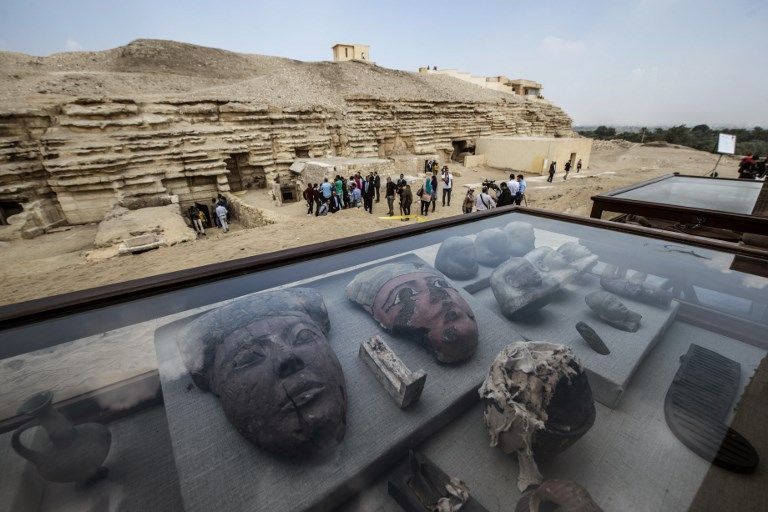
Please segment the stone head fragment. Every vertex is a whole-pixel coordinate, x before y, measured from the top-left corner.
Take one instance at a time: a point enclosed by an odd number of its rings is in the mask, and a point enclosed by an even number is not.
[[[555,294],[559,289],[559,282],[550,275],[542,275],[528,259],[515,257],[508,260],[493,271],[490,278],[490,284],[495,297],[503,314],[511,319],[521,317],[539,309],[551,301]]]
[[[535,239],[535,235],[533,227],[530,223],[518,221],[514,221],[507,224],[504,229],[507,234],[508,240],[508,256],[516,257],[523,256],[534,249]]]
[[[465,237],[454,236],[444,240],[439,249],[435,261],[435,268],[447,276],[454,279],[464,280],[473,278],[479,270],[475,248],[473,241]]]
[[[491,228],[480,231],[476,236],[474,243],[476,251],[476,257],[479,264],[485,266],[494,267],[506,260],[509,256],[508,237],[506,231],[499,228]]]
[[[618,329],[629,332],[636,332],[639,328],[640,321],[642,317],[640,314],[627,308],[615,295],[605,291],[598,290],[590,293],[585,298],[586,304],[604,321],[610,325]]]
[[[339,363],[327,339],[331,324],[322,297],[315,289],[297,288],[291,290],[264,292],[245,297],[201,315],[189,323],[180,333],[177,342],[183,361],[197,386],[218,396],[226,417],[245,438],[264,449],[275,453],[297,457],[311,456],[331,449],[345,435],[346,394],[344,377]]]
[[[443,275],[431,268],[410,263],[388,263],[359,273],[346,287],[348,298],[363,307],[383,327],[394,334],[414,338],[428,348],[440,362],[450,363],[466,360],[475,352],[478,340],[478,330],[474,313],[458,291],[449,285]]]
[[[658,286],[646,282],[647,275],[643,273],[637,272],[627,278],[626,271],[620,270],[616,265],[606,265],[600,280],[601,286],[606,290],[617,295],[630,298],[641,302],[658,306],[665,307],[669,305],[672,299],[672,294]]]
[[[589,249],[577,242],[566,242],[557,249],[557,252],[565,258],[565,260],[575,267],[579,274],[582,274],[591,270],[598,263],[598,256],[593,254]]]
[[[573,279],[578,273],[577,269],[568,262],[559,252],[555,251],[549,247],[543,246],[531,251],[524,256],[542,275],[549,276],[561,286],[565,285]]]

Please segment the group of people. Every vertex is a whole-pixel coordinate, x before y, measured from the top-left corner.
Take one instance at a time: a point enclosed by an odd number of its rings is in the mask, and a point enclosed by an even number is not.
[[[331,182],[326,176],[322,183],[308,183],[306,188],[303,192],[303,197],[308,206],[307,215],[319,216],[337,212],[347,208],[358,208],[362,205],[368,213],[373,213],[373,204],[380,201],[381,178],[376,171],[365,177],[358,173],[345,179],[338,174]]]
[[[218,197],[211,200],[211,204],[210,211],[205,205],[197,203],[190,206],[187,211],[193,227],[198,235],[206,236],[205,228],[207,224],[210,227],[215,226],[227,233],[229,229],[228,223],[230,219],[229,206],[227,199],[222,195],[218,193]],[[208,221],[209,212],[213,222],[213,226]]]
[[[557,163],[556,161],[552,161],[549,167],[548,173],[548,177],[547,182],[552,182],[556,171]],[[568,175],[572,167],[571,161],[570,160],[565,163],[563,168],[565,173],[562,180],[567,180]],[[576,166],[576,173],[579,173],[582,168],[582,160],[578,159]]]
[[[346,179],[338,175],[331,181],[325,177],[322,183],[308,184],[303,193],[303,197],[307,204],[307,215],[322,216],[349,208],[363,208],[372,215],[374,203],[379,203],[382,190],[380,176],[376,171],[365,177],[358,173]],[[436,209],[438,190],[442,187],[442,206],[450,206],[453,183],[453,176],[446,165],[442,167],[439,179],[435,161],[427,161],[430,169],[415,196],[421,203],[420,214],[427,216],[431,205],[433,213]],[[395,182],[387,176],[383,191],[388,207],[387,216],[395,216],[394,206],[395,198],[399,199],[399,212],[405,221],[411,213],[411,207],[414,200],[414,195],[410,185],[402,173]]]
[[[462,209],[463,213],[470,213],[474,210],[479,211],[489,210],[498,207],[506,206],[514,204],[519,205],[522,203],[527,186],[527,184],[522,174],[509,174],[509,181],[503,182],[498,186],[498,191],[491,187],[487,186],[483,186],[480,193],[476,198],[474,195],[474,188],[470,187],[463,202]]]
[[[759,179],[766,176],[766,170],[768,166],[768,156],[761,161],[760,156],[750,153],[741,159],[738,170],[739,179]]]

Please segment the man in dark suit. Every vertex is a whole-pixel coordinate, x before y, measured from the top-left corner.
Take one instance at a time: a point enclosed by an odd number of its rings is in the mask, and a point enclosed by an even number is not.
[[[380,181],[380,177],[377,172],[374,171],[373,175],[375,194],[375,201],[378,203],[380,200],[380,187],[381,183]]]

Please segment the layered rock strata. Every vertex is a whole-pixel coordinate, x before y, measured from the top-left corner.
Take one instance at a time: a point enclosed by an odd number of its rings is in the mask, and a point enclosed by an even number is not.
[[[79,224],[99,221],[117,204],[130,208],[168,204],[175,195],[183,207],[194,201],[209,202],[215,194],[255,187],[298,187],[289,166],[298,158],[319,158],[332,156],[389,158],[404,154],[433,155],[448,160],[456,143],[488,135],[554,135],[570,133],[571,121],[561,109],[545,101],[503,95],[493,101],[410,99],[385,99],[357,94],[343,96],[343,107],[331,105],[279,106],[219,97],[187,99],[172,99],[138,94],[134,97],[51,97],[32,106],[16,103],[13,108],[0,106],[0,208],[20,204],[26,214],[22,228],[30,237],[57,223]]]

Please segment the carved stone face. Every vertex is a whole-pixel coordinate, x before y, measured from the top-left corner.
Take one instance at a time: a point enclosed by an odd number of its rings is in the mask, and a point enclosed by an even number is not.
[[[547,304],[553,297],[559,288],[557,280],[547,275],[542,275],[526,258],[510,258],[493,272],[490,278],[491,288],[503,314],[509,318],[514,319],[529,314]]]
[[[448,237],[441,245],[438,251],[435,261],[435,267],[444,274],[450,278],[463,280],[470,279],[476,275],[479,270],[476,255],[474,243],[469,239],[465,237]]]
[[[267,450],[298,455],[316,451],[328,445],[329,441],[340,440],[344,433],[346,401],[343,375],[337,359],[320,327],[306,314],[257,319],[226,336],[216,352],[211,388],[220,398],[222,406],[228,418],[243,435]]]
[[[604,291],[595,291],[584,297],[587,304],[600,318],[618,329],[630,332],[636,332],[639,328],[639,323],[642,316],[626,307],[615,295]]]
[[[223,410],[230,423],[248,440],[268,451],[296,457],[306,457],[333,448],[345,433],[346,393],[343,372],[327,338],[330,324],[322,296],[313,289],[297,288],[261,293],[239,299],[202,315],[188,324],[176,339],[182,359],[197,386],[218,396]]]
[[[493,228],[480,231],[475,238],[475,245],[477,261],[481,265],[493,267],[506,260],[509,256],[508,238],[507,234],[504,230],[497,228]]]
[[[562,286],[572,280],[577,274],[575,267],[571,266],[563,256],[549,247],[539,247],[525,255],[525,259],[527,260],[542,274],[550,277],[556,281]]]
[[[535,239],[535,233],[532,225],[525,222],[515,221],[507,224],[504,229],[508,237],[508,252],[509,256],[516,257],[523,256],[534,249]]]
[[[590,250],[577,242],[568,242],[561,245],[556,251],[563,256],[570,264],[576,268],[579,274],[587,272],[593,268],[598,261],[598,256],[592,254]]]
[[[347,288],[349,298],[361,305],[386,329],[397,335],[413,336],[426,346],[440,362],[450,363],[465,360],[473,354],[477,346],[478,332],[474,314],[469,306],[457,290],[448,285],[443,276],[428,270],[422,271],[413,264],[387,264],[359,274]]]

